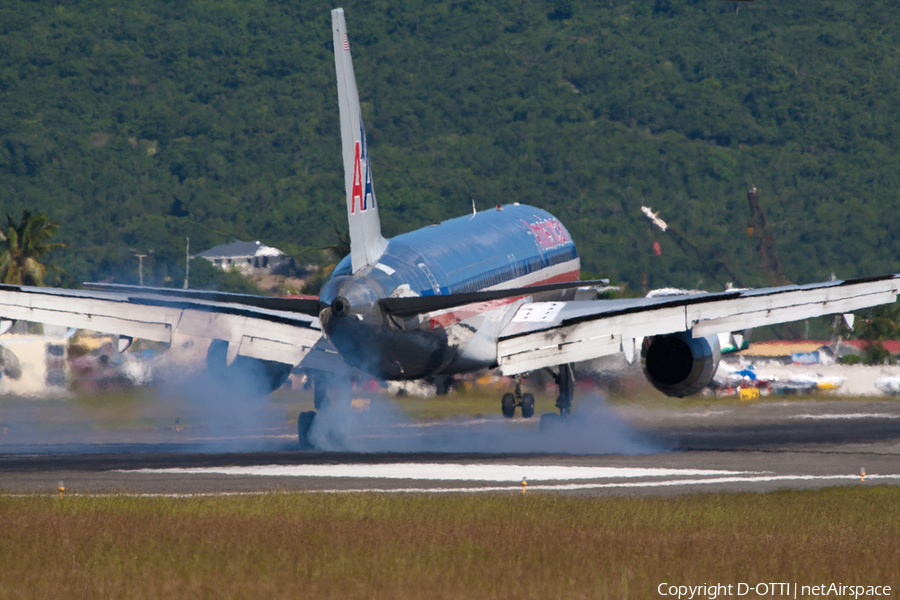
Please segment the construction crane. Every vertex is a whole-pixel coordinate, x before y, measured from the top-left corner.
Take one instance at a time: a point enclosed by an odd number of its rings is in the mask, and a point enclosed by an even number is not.
[[[758,200],[757,188],[753,185],[747,195],[750,208],[750,217],[747,228],[748,238],[759,256],[758,271],[774,285],[788,285],[792,283],[784,274],[774,243],[774,239]],[[726,264],[720,251],[712,249],[680,231],[660,218],[658,213],[647,207],[641,207],[642,212],[662,231],[669,234],[671,239],[676,243],[685,255],[695,255],[708,275],[723,287],[728,287],[722,280],[723,275],[737,287],[746,287],[742,280]]]
[[[758,201],[757,189],[753,185],[748,192],[748,200],[750,207],[750,220],[747,227],[748,237],[751,241],[756,233],[755,251],[761,256],[758,270],[775,285],[788,285],[792,283],[784,274],[775,248],[773,236]],[[711,249],[679,231],[661,219],[658,212],[653,212],[649,207],[642,207],[642,212],[662,231],[669,234],[671,238],[686,255],[694,254],[710,277],[725,288],[729,285],[722,282],[720,275],[724,274],[736,287],[747,287],[743,282],[728,266],[722,258],[721,252]],[[801,336],[792,323],[768,326],[779,339],[796,339]]]
[[[746,287],[739,277],[729,269],[722,257],[722,252],[710,248],[678,230],[661,219],[658,211],[654,213],[650,208],[642,206],[641,210],[650,220],[654,224],[662,231],[669,234],[671,239],[675,242],[685,255],[694,254],[698,259],[702,267],[712,279],[724,288],[728,288],[730,284],[739,287]]]
[[[767,277],[773,285],[786,285],[792,282],[784,275],[778,255],[774,245],[774,239],[758,201],[757,190],[753,185],[747,195],[751,213],[747,229],[748,239],[752,242],[754,234],[758,234],[755,249],[760,256],[759,268]]]

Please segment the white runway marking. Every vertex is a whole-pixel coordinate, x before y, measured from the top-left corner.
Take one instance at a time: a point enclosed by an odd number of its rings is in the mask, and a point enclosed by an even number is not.
[[[805,414],[793,415],[788,418],[797,419],[832,420],[845,419],[862,419],[866,418],[889,419],[895,419],[900,418],[900,414],[880,413],[843,413],[841,414],[823,414],[819,415],[813,414]]]
[[[592,467],[572,466],[513,465],[500,464],[489,465],[399,463],[389,464],[350,465],[346,464],[324,465],[274,465],[123,470],[132,473],[165,474],[205,474],[249,476],[309,477],[404,479],[447,481],[469,481],[520,482],[524,477],[529,481],[566,481],[570,480],[659,477],[672,477],[742,475],[746,473],[733,471],[689,469]]]
[[[807,481],[834,482],[860,481],[859,475],[826,475],[822,476],[802,475],[763,475],[757,476],[720,477],[704,479],[684,479],[676,480],[606,483],[539,484],[527,486],[527,491],[580,491],[610,489],[635,489],[659,487],[679,487],[734,483],[753,483]],[[186,498],[205,497],[258,496],[274,494],[308,493],[317,494],[372,493],[384,494],[407,493],[474,493],[497,492],[520,492],[521,487],[517,485],[497,486],[483,486],[476,487],[438,488],[415,487],[395,488],[360,488],[281,491],[236,491],[169,493],[129,493],[125,492],[97,493],[73,492],[65,495],[76,497],[100,497],[119,496],[149,498]],[[866,475],[866,480],[900,481],[900,475]],[[1,497],[32,497],[34,494],[5,493]]]
[[[721,410],[710,410],[702,412],[684,412],[674,413],[669,416],[671,418],[690,418],[713,417],[732,414],[736,411],[728,409]]]
[[[859,475],[797,476],[793,475],[769,476],[728,477],[704,479],[683,479],[679,480],[606,483],[527,485],[527,491],[570,491],[608,489],[630,489],[700,485],[707,485],[727,483],[759,483],[781,481],[835,481],[860,480]],[[407,488],[385,489],[333,489],[315,490],[316,493],[436,493],[469,493],[505,491],[519,491],[521,487],[515,486],[493,487],[455,488]],[[874,476],[867,475],[865,480],[900,480],[900,475]]]

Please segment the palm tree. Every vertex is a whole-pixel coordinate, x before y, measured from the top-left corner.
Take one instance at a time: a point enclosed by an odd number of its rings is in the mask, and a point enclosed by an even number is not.
[[[0,228],[0,282],[7,284],[32,285],[44,285],[43,280],[49,267],[38,261],[39,257],[54,249],[66,246],[60,243],[51,243],[47,241],[59,229],[59,224],[50,221],[45,212],[34,213],[24,209],[21,219],[17,225],[7,211],[7,228]]]

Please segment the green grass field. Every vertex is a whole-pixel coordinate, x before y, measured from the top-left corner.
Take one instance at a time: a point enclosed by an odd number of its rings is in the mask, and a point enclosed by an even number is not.
[[[109,496],[89,497],[0,497],[0,598],[517,598],[655,598],[659,583],[686,584],[754,582],[796,582],[802,585],[836,582],[900,587],[900,488],[870,487],[761,494],[708,494],[662,498],[589,498],[529,493],[501,495],[412,495],[271,493],[255,496],[181,498]]]

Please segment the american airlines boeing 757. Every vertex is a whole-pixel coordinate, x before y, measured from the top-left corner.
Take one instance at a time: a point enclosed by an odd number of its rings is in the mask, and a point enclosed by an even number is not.
[[[711,381],[720,359],[719,334],[895,302],[900,284],[896,275],[805,285],[637,299],[599,300],[585,288],[600,282],[579,282],[580,264],[577,248],[562,222],[544,210],[514,202],[386,239],[381,234],[379,212],[343,9],[335,9],[332,18],[347,210],[351,251],[337,266],[315,300],[296,300],[192,290],[94,284],[87,291],[0,285],[0,318],[70,326],[119,335],[126,341],[137,337],[171,344],[175,333],[210,340],[206,363],[223,377],[246,371],[256,372],[267,393],[279,387],[296,365],[316,373],[316,407],[327,402],[334,376],[357,370],[383,380],[406,380],[492,369],[513,377],[541,369],[552,369],[559,383],[558,414],[543,416],[551,420],[570,413],[574,381],[572,363],[623,352],[629,362],[640,358],[646,378],[664,394],[680,397],[697,393]],[[526,418],[534,414],[534,399],[518,386],[501,400],[502,413],[510,418],[518,407]],[[303,444],[315,413],[303,413],[297,426]]]

